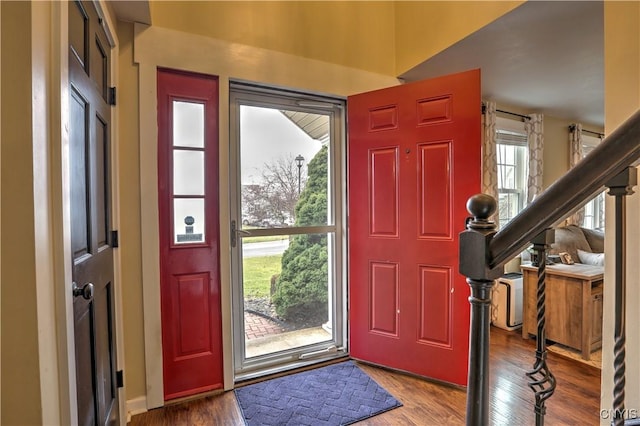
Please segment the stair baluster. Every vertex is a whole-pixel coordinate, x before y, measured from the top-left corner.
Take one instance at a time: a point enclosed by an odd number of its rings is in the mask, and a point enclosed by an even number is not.
[[[609,189],[609,194],[615,197],[615,284],[615,299],[614,304],[615,308],[614,333],[614,376],[613,399],[613,414],[612,425],[621,426],[625,424],[625,356],[626,332],[625,327],[626,305],[626,276],[626,197],[634,193],[633,188],[637,183],[637,170],[633,167],[629,167],[606,184]]]
[[[535,397],[535,404],[536,426],[544,426],[544,417],[546,412],[545,401],[553,395],[556,385],[556,381],[547,364],[546,331],[546,305],[546,253],[548,248],[554,241],[554,229],[547,229],[532,240],[534,250],[537,255],[538,271],[537,294],[537,340],[536,359],[532,370],[526,374],[531,380],[528,386],[534,391]]]

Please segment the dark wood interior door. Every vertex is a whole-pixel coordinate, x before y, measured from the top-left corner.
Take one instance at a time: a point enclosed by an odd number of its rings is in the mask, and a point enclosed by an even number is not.
[[[350,354],[355,358],[451,383],[466,385],[470,308],[468,303],[469,289],[464,277],[458,273],[458,233],[464,229],[467,199],[480,191],[481,167],[481,120],[480,71],[476,70],[352,96],[348,100],[349,141],[348,145]]]
[[[102,425],[118,423],[118,395],[116,377],[116,364],[113,253],[111,237],[110,162],[110,136],[111,107],[109,102],[110,66],[110,45],[92,2],[71,2],[69,6],[69,65],[70,85],[69,108],[69,156],[72,268],[74,304],[76,373],[77,384],[78,425]]]

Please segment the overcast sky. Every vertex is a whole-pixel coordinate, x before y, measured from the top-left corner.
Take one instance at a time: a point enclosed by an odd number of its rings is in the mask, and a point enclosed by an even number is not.
[[[311,138],[302,130],[276,109],[248,106],[242,105],[241,110],[241,156],[242,184],[259,183],[264,164],[274,162],[279,158],[291,156],[293,158],[300,154],[305,158],[304,169],[313,156],[321,149],[321,143]]]

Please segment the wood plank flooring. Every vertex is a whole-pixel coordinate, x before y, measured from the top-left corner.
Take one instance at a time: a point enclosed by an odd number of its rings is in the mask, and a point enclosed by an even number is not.
[[[365,364],[358,363],[361,368],[405,405],[357,424],[361,425],[463,425],[465,417],[466,395],[464,390]],[[490,357],[490,384],[491,392],[490,424],[495,425],[535,425],[533,392],[528,387],[525,372],[531,369],[535,355],[535,340],[522,340],[519,331],[509,332],[492,327]],[[548,356],[548,364],[557,381],[556,393],[547,401],[546,425],[598,425],[600,406],[600,370],[550,352]],[[242,425],[243,421],[232,391],[221,394],[153,410],[133,417],[130,426],[181,425]]]

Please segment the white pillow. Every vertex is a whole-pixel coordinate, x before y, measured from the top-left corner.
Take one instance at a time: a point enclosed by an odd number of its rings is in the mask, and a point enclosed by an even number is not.
[[[594,253],[588,252],[578,249],[577,251],[581,263],[589,265],[600,266],[604,266],[604,253]]]

